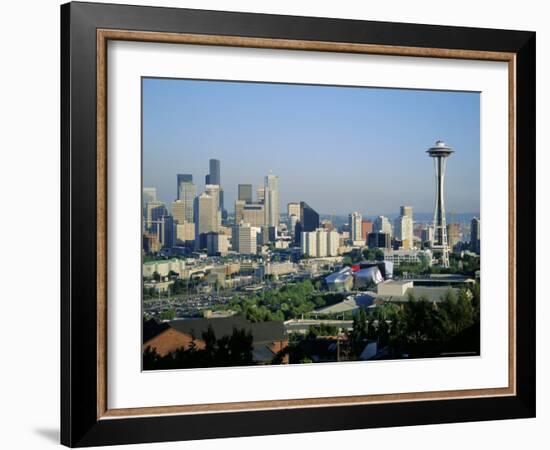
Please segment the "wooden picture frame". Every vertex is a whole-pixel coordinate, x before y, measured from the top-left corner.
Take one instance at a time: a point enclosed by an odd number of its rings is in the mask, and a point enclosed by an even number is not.
[[[61,105],[62,241],[61,383],[62,389],[61,442],[69,446],[85,446],[317,431],[530,417],[535,416],[535,282],[533,237],[535,230],[535,33],[529,32],[359,21],[86,3],[69,3],[61,7]],[[352,53],[506,61],[509,68],[509,256],[509,386],[505,388],[282,400],[257,402],[217,403],[197,406],[181,405],[120,410],[107,407],[107,332],[106,281],[107,267],[107,190],[106,44],[110,40],[116,40]],[[518,261],[531,261],[528,266]]]

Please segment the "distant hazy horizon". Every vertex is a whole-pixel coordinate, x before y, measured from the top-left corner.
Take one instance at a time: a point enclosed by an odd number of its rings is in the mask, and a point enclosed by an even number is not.
[[[144,78],[143,86],[143,187],[156,187],[159,200],[166,202],[168,207],[176,197],[176,173],[192,173],[198,194],[203,191],[210,157],[221,160],[221,185],[224,190],[225,208],[232,213],[238,184],[253,184],[253,197],[270,170],[279,177],[281,213],[286,212],[286,203],[305,201],[321,214],[346,215],[355,210],[369,216],[397,214],[400,205],[412,205],[416,214],[433,212],[435,190],[433,162],[424,152],[440,138],[456,150],[447,163],[445,195],[447,213],[479,213],[480,207],[480,93],[418,90],[322,86]]]

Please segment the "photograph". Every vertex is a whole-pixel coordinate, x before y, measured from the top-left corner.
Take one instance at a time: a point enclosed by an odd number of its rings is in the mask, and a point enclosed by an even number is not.
[[[480,356],[480,92],[255,82],[236,80],[211,80],[141,77],[142,226],[142,371],[238,366],[331,363]]]

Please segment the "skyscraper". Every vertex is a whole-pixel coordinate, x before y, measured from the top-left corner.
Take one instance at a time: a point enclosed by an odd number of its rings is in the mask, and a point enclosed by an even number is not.
[[[240,199],[235,201],[235,224],[239,224],[243,219],[243,210],[246,204],[246,201]]]
[[[413,217],[413,207],[411,206],[401,206],[400,209],[400,215],[403,216],[407,216],[411,218],[412,221]]]
[[[319,226],[319,214],[305,202],[301,201],[300,204],[300,212],[299,219],[295,226],[295,231],[294,235],[296,244],[301,244],[302,233],[315,231]]]
[[[257,201],[261,203],[263,203],[265,200],[265,189],[264,187],[261,187],[257,188]]]
[[[374,222],[373,229],[375,233],[385,233],[391,236],[392,234],[392,227],[390,222],[388,218],[384,216],[380,216],[376,218]]]
[[[452,251],[455,246],[456,245],[457,245],[460,240],[460,224],[458,223],[448,223],[447,226],[448,244],[451,251]]]
[[[146,204],[145,223],[146,229],[153,233],[158,233],[158,223],[162,216],[167,215],[167,211],[164,202],[155,201],[153,202],[149,202]]]
[[[221,193],[220,188],[220,186],[215,184],[210,184],[205,186],[205,193],[209,195],[214,198],[218,216],[218,225],[221,225],[221,218],[220,197]]]
[[[178,194],[177,199],[182,202],[182,207],[185,212],[185,221],[190,222],[190,223],[194,222],[194,200],[196,196],[196,187],[192,180],[192,176],[178,175]],[[180,176],[185,177],[180,180],[179,178]]]
[[[210,159],[209,162],[209,184],[217,185],[221,185],[220,168],[220,161],[217,159]]]
[[[361,232],[362,234],[361,239],[366,242],[368,234],[372,232],[373,230],[373,223],[372,221],[367,219],[363,219],[362,222],[362,227]]]
[[[242,221],[249,224],[253,227],[260,227],[266,225],[266,220],[265,205],[261,203],[250,203],[244,205],[242,209]]]
[[[301,231],[315,231],[319,226],[319,214],[304,201],[300,202],[300,217]]]
[[[146,207],[147,203],[156,202],[157,200],[157,192],[155,187],[144,187],[142,191],[142,213],[143,217],[146,217],[147,212],[146,211]]]
[[[188,221],[186,219],[185,208],[185,203],[181,200],[177,200],[173,202],[172,203],[172,215],[176,223],[182,224]]]
[[[144,187],[143,189],[143,193],[142,198],[144,207],[147,203],[157,201],[157,192],[155,187]]]
[[[181,199],[180,195],[181,189],[181,185],[184,183],[193,183],[193,178],[192,174],[177,174],[177,186],[176,199],[180,200]]]
[[[292,215],[294,215],[299,218],[300,216],[300,203],[292,202],[293,203],[288,203],[287,208],[287,214],[289,218]]]
[[[219,228],[219,208],[215,198],[205,193],[203,193],[195,198],[194,212],[195,218],[195,249],[201,249],[206,248],[206,234],[210,232],[218,232]]]
[[[364,242],[362,239],[362,215],[358,212],[353,212],[349,215],[350,237],[350,241],[354,244],[360,244],[362,240]]]
[[[387,248],[387,249],[391,248],[391,238],[390,234],[382,232],[373,232],[368,235],[367,239],[367,243],[369,248]]]
[[[472,251],[476,253],[480,254],[480,219],[474,217],[471,221],[470,242]]]
[[[175,230],[173,217],[169,215],[164,215],[160,220],[159,228],[160,242],[163,248],[172,248],[175,243]]]
[[[257,239],[258,229],[250,226],[250,224],[244,222],[233,226],[232,233],[232,246],[233,250],[239,253],[244,254],[257,254]]]
[[[238,199],[247,203],[252,203],[252,185],[250,184],[238,184]]]
[[[447,232],[445,212],[444,191],[444,180],[446,164],[446,160],[454,151],[442,141],[437,141],[435,145],[426,151],[431,158],[433,158],[436,178],[436,200],[434,214],[434,241],[432,247],[433,252],[440,255],[440,263],[445,268],[449,267],[449,248],[447,238]]]
[[[279,224],[280,215],[279,206],[279,177],[270,173],[265,177],[264,188],[265,217],[265,224],[269,226],[273,226],[277,227]]]
[[[400,216],[397,217],[394,222],[394,238],[401,242],[401,247],[404,249],[411,249],[413,246],[413,211],[411,206],[400,206]]]

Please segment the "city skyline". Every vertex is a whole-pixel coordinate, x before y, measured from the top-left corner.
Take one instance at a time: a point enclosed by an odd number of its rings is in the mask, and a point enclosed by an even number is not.
[[[143,185],[157,188],[158,199],[170,207],[173,200],[177,173],[192,174],[197,193],[204,191],[204,178],[209,172],[209,159],[219,159],[225,208],[232,213],[240,184],[251,184],[254,194],[271,170],[279,177],[280,208],[283,213],[288,202],[308,201],[320,214],[346,215],[356,210],[367,216],[394,213],[400,205],[411,204],[418,213],[433,210],[433,166],[424,156],[425,149],[437,138],[443,138],[456,149],[447,177],[447,213],[479,213],[479,97],[477,93],[421,91],[372,88],[360,88],[201,81],[144,79]],[[257,150],[261,132],[275,125],[278,134],[270,133],[260,155]],[[388,134],[388,115],[402,134]],[[365,126],[354,129],[359,111],[365,113]],[[428,135],[433,127],[443,128],[445,132]],[[377,133],[369,139],[364,135],[375,128]],[[305,127],[298,127],[296,122],[301,116]],[[331,128],[329,143],[325,125]],[[293,112],[287,117],[282,113],[289,110]],[[187,118],[190,126],[181,125]],[[318,118],[316,124],[308,114]],[[338,144],[337,135],[345,142]],[[380,114],[373,117],[375,108]],[[252,114],[254,105],[258,114]]]

